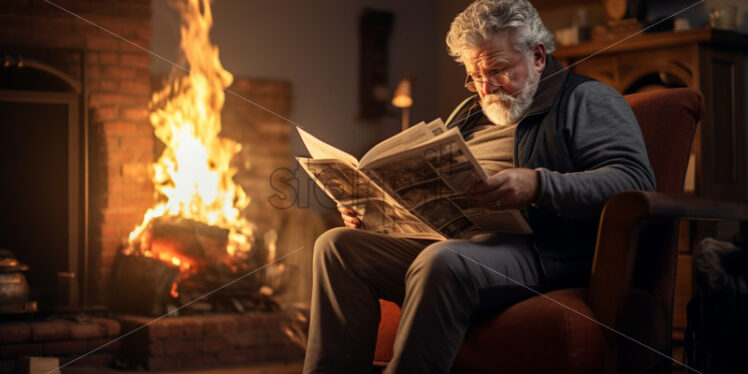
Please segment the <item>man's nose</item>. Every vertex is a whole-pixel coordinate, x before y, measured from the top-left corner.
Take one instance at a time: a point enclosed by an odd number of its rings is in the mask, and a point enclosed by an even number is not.
[[[482,96],[483,96],[497,92],[501,86],[495,86],[491,84],[488,80],[485,81],[481,83],[480,82],[476,82],[479,92]]]

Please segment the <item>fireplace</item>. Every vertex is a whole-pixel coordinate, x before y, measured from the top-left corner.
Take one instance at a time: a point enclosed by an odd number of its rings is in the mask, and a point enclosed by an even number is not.
[[[105,2],[67,1],[65,8],[128,40],[119,39],[42,1],[32,0],[0,4],[0,93],[2,168],[6,182],[1,185],[4,210],[0,215],[0,248],[13,250],[19,261],[30,268],[26,275],[32,291],[30,299],[38,302],[39,311],[25,310],[0,322],[0,373],[17,371],[19,356],[57,356],[64,363],[127,332],[135,331],[129,338],[108,346],[98,356],[77,362],[97,366],[112,364],[116,358],[151,369],[300,358],[305,310],[274,307],[270,297],[253,310],[245,305],[237,310],[216,307],[208,313],[166,318],[146,326],[158,312],[166,313],[179,304],[162,303],[157,310],[128,311],[112,302],[112,272],[118,255],[130,245],[128,237],[154,203],[153,165],[165,147],[154,135],[149,108],[151,96],[164,81],[150,73],[151,58],[146,51],[150,38],[150,0],[118,0]],[[247,99],[288,119],[291,109],[291,87],[287,82],[235,76],[223,110],[221,135],[241,145],[241,151],[232,157],[233,179],[252,199],[241,216],[255,225],[254,267],[269,259],[270,241],[294,242],[281,234],[282,222],[299,222],[299,217],[273,208],[268,198],[279,192],[268,183],[273,170],[290,167],[290,125],[283,119],[249,103]],[[71,312],[86,313],[86,318],[40,321],[51,316],[61,317]],[[283,247],[273,254],[276,258],[296,248]],[[174,282],[167,281],[166,290],[169,294]]]
[[[42,1],[30,0],[0,5],[0,85],[3,114],[3,170],[9,178],[20,182],[3,184],[3,204],[14,208],[4,211],[0,246],[14,251],[21,262],[31,266],[28,278],[36,278],[35,269],[51,266],[39,280],[29,279],[31,284],[40,286],[35,298],[52,302],[58,292],[58,272],[76,273],[81,304],[104,303],[106,281],[119,248],[154,203],[154,186],[151,180],[151,166],[164,147],[155,137],[149,118],[149,103],[155,86],[163,84],[161,77],[153,77],[150,71],[151,58],[146,51],[150,38],[150,0],[112,1],[94,5],[84,2],[66,3],[69,10],[126,39],[121,40]],[[273,170],[290,167],[289,124],[269,111],[288,117],[291,110],[290,86],[287,82],[237,77],[229,88],[235,95],[227,95],[225,108],[221,113],[224,125],[220,135],[241,144],[242,149],[230,162],[237,171],[233,178],[253,199],[246,209],[246,218],[255,223],[259,234],[279,227],[283,218],[267,199],[277,192],[268,182]],[[247,99],[269,110],[253,106]],[[36,217],[20,222],[24,216]]]

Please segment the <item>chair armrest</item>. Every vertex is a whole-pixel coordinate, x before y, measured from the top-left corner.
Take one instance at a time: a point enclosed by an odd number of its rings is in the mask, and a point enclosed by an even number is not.
[[[601,217],[587,298],[590,306],[600,322],[611,328],[616,328],[619,317],[625,302],[629,296],[640,231],[645,223],[660,220],[748,220],[748,204],[715,201],[701,197],[638,191],[627,191],[616,194],[606,203]],[[608,331],[609,342],[613,341],[613,335]]]
[[[643,197],[647,202],[649,217],[661,217],[673,219],[692,220],[748,220],[748,204],[714,200],[701,197],[676,194],[669,194],[654,192],[631,191],[618,194],[621,199],[628,199],[630,195]]]

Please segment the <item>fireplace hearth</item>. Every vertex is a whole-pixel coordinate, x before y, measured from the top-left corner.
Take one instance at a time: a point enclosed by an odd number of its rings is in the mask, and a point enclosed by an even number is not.
[[[270,313],[220,314],[171,318],[164,318],[154,322],[149,318],[130,316],[118,317],[124,333],[138,329],[122,341],[123,360],[131,367],[158,370],[259,363],[272,361],[277,362],[296,362],[303,359],[305,349],[307,316],[305,312],[293,309]]]

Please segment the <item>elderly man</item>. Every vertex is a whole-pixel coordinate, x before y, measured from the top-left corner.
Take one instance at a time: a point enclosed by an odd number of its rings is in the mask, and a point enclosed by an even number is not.
[[[430,241],[394,238],[357,229],[361,223],[349,209],[342,212],[346,228],[331,229],[318,239],[315,247],[313,297],[305,373],[366,373],[370,371],[379,320],[379,297],[402,305],[402,314],[394,348],[394,357],[386,369],[387,373],[448,373],[469,324],[484,313],[495,312],[532,294],[528,290],[545,291],[557,288],[585,285],[588,281],[598,220],[604,202],[616,192],[634,189],[653,190],[655,181],[636,119],[624,99],[615,91],[602,83],[564,71],[557,60],[547,54],[554,50],[554,41],[533,7],[525,0],[478,0],[456,17],[446,38],[451,55],[467,69],[466,88],[476,94],[456,108],[447,124],[460,129],[473,153],[491,177],[470,190],[472,202],[492,209],[521,208],[534,232],[530,235],[483,235],[467,240]]]

